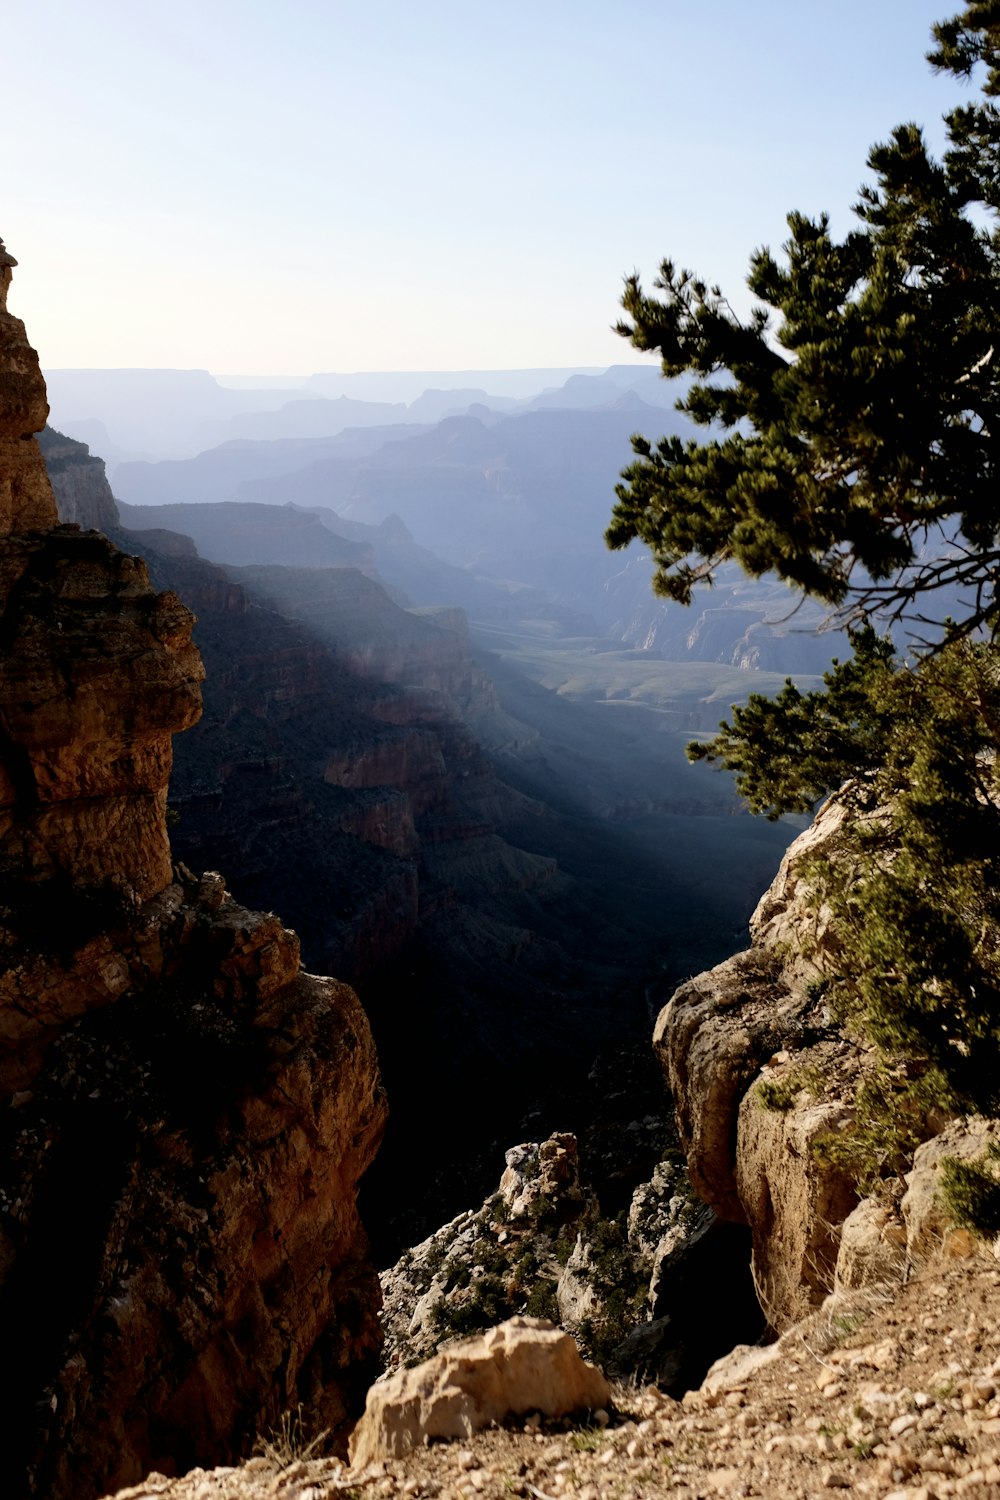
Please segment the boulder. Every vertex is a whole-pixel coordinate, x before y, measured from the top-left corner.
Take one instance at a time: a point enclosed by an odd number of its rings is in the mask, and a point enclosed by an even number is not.
[[[906,1178],[907,1188],[901,1206],[906,1228],[907,1256],[917,1264],[942,1256],[961,1257],[973,1254],[983,1244],[968,1229],[957,1224],[942,1187],[941,1165],[945,1158],[953,1157],[963,1161],[981,1161],[992,1146],[1000,1144],[1000,1120],[973,1118],[952,1121],[941,1133],[918,1148],[915,1154],[913,1168]],[[1000,1179],[1000,1162],[993,1160],[991,1169]]]
[[[490,1424],[502,1422],[507,1416],[538,1412],[551,1418],[608,1406],[611,1391],[601,1371],[583,1361],[572,1338],[544,1320],[518,1316],[480,1336],[460,1341],[414,1369],[401,1371],[369,1391],[365,1413],[350,1439],[351,1464],[355,1469],[402,1454],[431,1438],[466,1438]]]
[[[509,1148],[505,1154],[506,1167],[499,1184],[499,1196],[507,1206],[511,1220],[531,1218],[544,1208],[568,1201],[577,1206],[581,1200],[578,1153],[576,1137],[568,1133],[556,1133],[540,1143],[525,1143]]]
[[[836,1266],[834,1291],[838,1294],[847,1291],[900,1282],[906,1274],[906,1230],[900,1219],[898,1203],[869,1196],[861,1201],[843,1223]]]
[[[848,1045],[828,1041],[790,1058],[777,1069],[768,1069],[769,1081],[786,1080],[792,1095],[785,1107],[767,1107],[758,1088],[750,1089],[739,1108],[735,1173],[741,1201],[753,1232],[753,1272],[761,1304],[771,1326],[780,1332],[807,1313],[832,1290],[842,1223],[858,1200],[853,1172],[815,1148],[850,1124],[853,1051]],[[795,1089],[796,1081],[809,1076],[811,1085]]]

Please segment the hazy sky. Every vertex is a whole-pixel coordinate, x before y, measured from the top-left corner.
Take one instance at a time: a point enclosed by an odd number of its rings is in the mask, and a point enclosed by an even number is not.
[[[664,254],[721,282],[736,302],[750,249],[783,242],[787,210],[829,211],[844,228],[869,146],[905,118],[933,126],[964,90],[953,79],[935,79],[924,59],[931,23],[960,9],[955,0],[490,0],[39,0],[9,8],[4,19],[2,236],[20,263],[11,297],[47,367],[198,366],[214,372],[296,374],[318,370],[449,369],[608,363],[637,357],[611,332],[622,276],[636,266],[649,280]]]

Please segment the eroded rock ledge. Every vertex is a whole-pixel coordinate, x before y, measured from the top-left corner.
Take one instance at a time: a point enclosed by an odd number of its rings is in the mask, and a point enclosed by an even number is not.
[[[191,641],[192,614],[173,593],[152,590],[145,566],[96,533],[60,525],[36,438],[48,414],[44,384],[22,324],[5,310],[13,260],[0,244],[0,1343],[9,1375],[3,1466],[4,1495],[86,1500],[156,1468],[176,1471],[239,1457],[290,1408],[338,1440],[360,1408],[378,1348],[379,1287],[355,1204],[358,1179],[373,1157],[384,1126],[385,1105],[368,1021],[350,988],[300,972],[298,940],[275,916],[245,910],[227,894],[222,877],[172,867],[165,813],[172,736],[200,715],[201,660]]]
[[[17,1419],[29,1493],[81,1497],[136,1479],[153,1466],[179,1472],[196,1462],[232,1460],[300,1401],[314,1426],[343,1431],[364,1395],[378,1349],[378,1289],[355,1204],[357,1180],[373,1157],[386,1112],[367,1020],[347,986],[299,972],[297,939],[274,917],[244,910],[225,893],[220,876],[170,886],[121,927],[102,930],[68,954],[25,951],[5,974],[4,1019],[42,1009],[53,1034],[33,1077],[22,1064],[4,1121],[0,1185],[0,1339],[20,1378]]]
[[[721,1219],[748,1224],[752,1232],[754,1278],[761,1304],[773,1327],[781,1331],[805,1315],[833,1289],[843,1223],[859,1200],[851,1173],[814,1147],[849,1126],[865,1055],[832,1022],[816,982],[835,957],[835,935],[809,900],[808,867],[812,859],[838,859],[844,810],[834,798],[787,851],[777,875],[751,920],[752,947],[680,987],[658,1018],[653,1040],[675,1102],[677,1121],[693,1188]]]

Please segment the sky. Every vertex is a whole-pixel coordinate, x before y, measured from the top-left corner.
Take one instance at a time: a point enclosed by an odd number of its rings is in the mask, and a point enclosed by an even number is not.
[[[958,0],[711,0],[420,0],[34,0],[5,14],[0,232],[18,263],[9,309],[24,319],[45,368],[199,367],[220,375],[304,375],[314,371],[447,370],[610,364],[639,358],[612,330],[624,275],[637,268],[648,283],[665,255],[722,285],[737,309],[750,306],[742,281],[752,248],[783,243],[787,211],[830,212],[835,228],[846,230],[869,148],[902,120],[916,120],[940,141],[940,115],[969,92],[925,63],[931,24],[959,10]]]

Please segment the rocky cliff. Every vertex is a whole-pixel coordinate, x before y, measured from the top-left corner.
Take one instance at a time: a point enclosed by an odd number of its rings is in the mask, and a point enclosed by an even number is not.
[[[864,1090],[878,1063],[877,1055],[840,1027],[824,1002],[824,975],[836,972],[839,959],[836,927],[811,890],[817,861],[833,865],[853,858],[843,803],[832,797],[810,828],[791,845],[751,921],[752,947],[680,987],[658,1018],[653,1041],[675,1102],[677,1122],[693,1186],[720,1219],[750,1227],[755,1286],[771,1326],[780,1333],[834,1294],[906,1277],[944,1250],[949,1256],[975,1254],[975,1239],[958,1221],[943,1189],[942,1160],[947,1157],[987,1163],[996,1122],[952,1119],[937,1108],[909,1109],[906,1128],[919,1142],[909,1171],[897,1178],[883,1172],[870,1197],[862,1197],[856,1144],[868,1129]]]
[[[278,921],[235,904],[218,874],[197,878],[171,860],[165,817],[173,732],[192,726],[200,711],[201,661],[191,639],[193,616],[172,592],[154,592],[143,560],[123,554],[99,533],[57,523],[56,505],[35,435],[46,419],[45,388],[22,324],[5,311],[12,260],[0,247],[0,904],[0,1260],[0,1342],[15,1380],[5,1406],[4,1493],[83,1500],[147,1472],[233,1459],[298,1403],[316,1425],[342,1431],[362,1395],[378,1344],[378,1288],[356,1206],[357,1183],[380,1140],[386,1114],[371,1035],[359,1002],[346,986],[301,972],[297,938]],[[100,475],[94,475],[89,517],[102,515]]]
[[[68,438],[46,426],[40,434],[38,440],[55,496],[60,519],[66,523],[75,523],[83,529],[95,529],[111,535],[120,524],[117,506],[107,479],[104,460],[89,453],[86,445]]]
[[[44,382],[36,353],[28,342],[24,324],[7,310],[7,301],[13,268],[17,263],[0,240],[0,534],[46,528],[57,523],[55,501],[35,436],[44,426],[49,411]]]
[[[121,508],[134,530],[111,529],[119,544],[144,556],[156,587],[176,591],[199,615],[195,638],[208,668],[203,719],[177,743],[170,792],[174,854],[193,868],[222,867],[242,901],[280,910],[299,932],[308,965],[356,983],[375,1030],[397,1121],[370,1181],[366,1219],[388,1257],[464,1205],[469,1171],[484,1193],[507,1143],[524,1132],[523,1115],[540,1106],[547,1112],[542,1129],[561,1124],[562,1096],[575,1095],[572,1123],[583,1129],[590,1109],[581,1102],[595,1050],[647,1024],[639,982],[656,931],[635,907],[637,886],[659,914],[663,879],[638,876],[635,851],[615,832],[580,831],[549,806],[518,792],[500,776],[483,746],[533,735],[499,711],[492,681],[474,659],[462,610],[408,607],[346,555],[313,552],[314,565],[218,567],[200,558],[189,539],[146,521],[191,522],[207,546],[270,537],[269,552],[298,556],[299,518],[285,507],[178,505],[165,509]],[[93,481],[88,451],[53,435],[49,442],[63,456],[51,475],[61,510]],[[565,873],[564,861],[582,870],[587,885]],[[614,876],[618,866],[631,882],[628,895]],[[453,1130],[456,1112],[465,1121],[460,1141]],[[388,1215],[392,1245],[378,1230]]]

